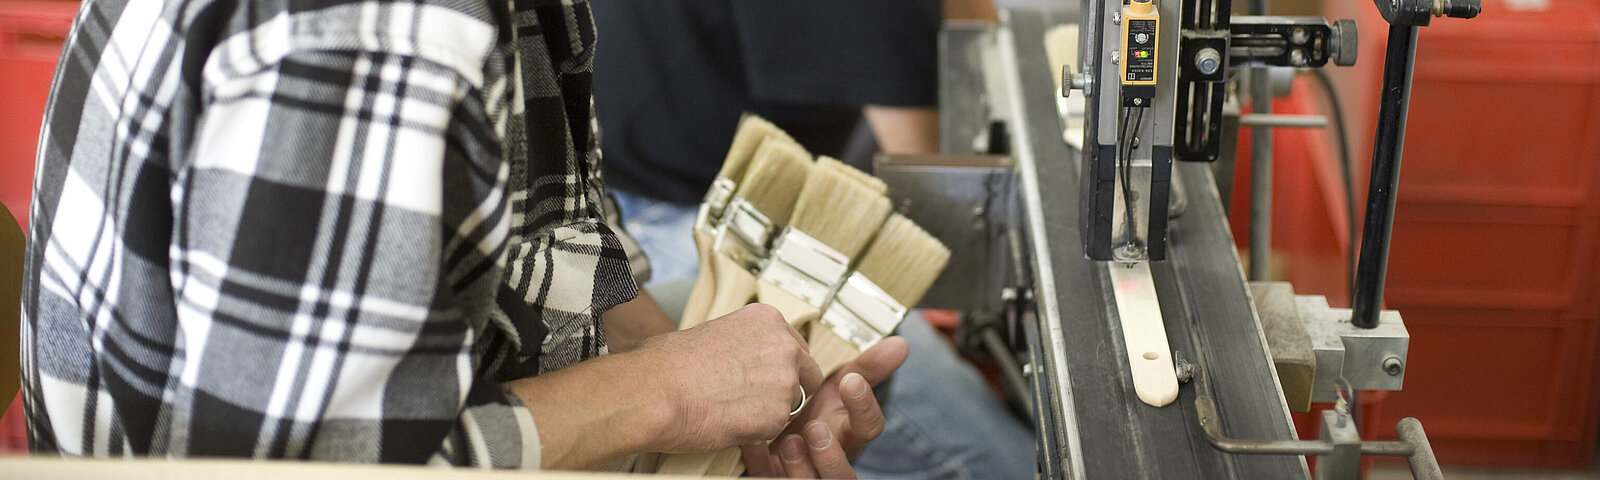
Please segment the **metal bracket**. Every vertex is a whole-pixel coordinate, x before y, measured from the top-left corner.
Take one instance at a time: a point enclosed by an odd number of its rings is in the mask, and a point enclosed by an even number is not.
[[[1342,377],[1356,390],[1375,390],[1396,391],[1402,388],[1410,336],[1398,311],[1383,310],[1378,326],[1371,329],[1361,328],[1353,324],[1350,309],[1329,307],[1324,296],[1295,296],[1296,306],[1311,338],[1316,364],[1312,396],[1313,402],[1329,402],[1338,400],[1337,383]]]
[[[1230,65],[1261,65],[1303,67],[1322,67],[1331,60],[1338,66],[1349,66],[1355,63],[1357,56],[1356,42],[1358,37],[1355,23],[1351,20],[1340,20],[1332,24],[1320,17],[1253,16],[1235,16],[1232,20],[1229,53]]]
[[[1210,392],[1210,386],[1201,366],[1187,362],[1180,354],[1174,356],[1180,364],[1178,370],[1193,379],[1195,391],[1195,405],[1196,415],[1210,444],[1219,450],[1228,453],[1258,455],[1318,455],[1335,461],[1362,456],[1406,456],[1415,479],[1440,480],[1443,476],[1433,452],[1419,421],[1410,417],[1401,420],[1397,426],[1398,442],[1359,442],[1359,434],[1352,435],[1355,427],[1346,410],[1334,408],[1333,426],[1340,431],[1322,441],[1290,440],[1256,440],[1231,438],[1224,435],[1216,405]],[[1323,476],[1323,467],[1319,465],[1317,479],[1354,477]],[[1324,419],[1326,431],[1330,419],[1325,413]],[[1345,471],[1334,467],[1334,474]],[[1351,472],[1359,472],[1359,461],[1356,469]],[[1349,431],[1344,431],[1344,426],[1348,426]]]

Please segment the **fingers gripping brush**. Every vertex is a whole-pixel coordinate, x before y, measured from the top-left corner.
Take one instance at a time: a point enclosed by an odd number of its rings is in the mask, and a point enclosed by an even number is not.
[[[759,301],[776,307],[794,327],[800,328],[818,316],[828,296],[844,279],[851,261],[859,255],[891,212],[891,203],[884,194],[885,188],[881,181],[833,159],[824,157],[820,159],[802,188],[786,229],[776,239],[768,262],[758,278],[757,292]]]
[[[688,328],[703,322],[707,317],[711,299],[715,290],[714,275],[711,270],[712,252],[715,230],[736,190],[738,181],[743,178],[759,146],[769,138],[792,143],[793,139],[773,124],[757,116],[748,114],[741,119],[730,149],[720,170],[697,213],[693,236],[699,256],[699,273],[681,317],[681,328]]]
[[[782,139],[769,138],[762,142],[724,213],[713,243],[711,269],[715,290],[703,321],[725,315],[745,305],[755,296],[757,279],[754,272],[767,254],[766,243],[773,233],[787,223],[801,189],[813,168],[810,154],[796,144]],[[720,451],[688,454],[664,455],[657,473],[692,475],[705,475],[714,468],[722,471],[743,470],[742,464],[738,463],[740,452],[737,447]]]
[[[890,334],[904,318],[909,308],[916,305],[940,274],[950,257],[950,251],[939,241],[905,217],[895,214],[887,220],[863,255],[855,270],[837,290],[818,324],[812,328],[809,340],[812,355],[825,375],[829,375]]]
[[[820,157],[801,187],[786,227],[775,241],[767,263],[757,280],[756,289],[758,301],[775,306],[791,324],[798,328],[817,318],[829,294],[844,278],[851,260],[863,250],[891,210],[891,204],[884,194],[886,187],[882,181],[831,158]],[[729,448],[716,453],[703,470],[686,473],[716,476],[736,476],[745,471],[739,448]],[[727,290],[719,277],[719,294]]]
[[[739,183],[748,173],[759,148],[768,141],[796,144],[789,135],[765,119],[752,114],[746,114],[741,119],[724,162],[699,208],[692,234],[698,253],[699,266],[697,278],[680,317],[679,329],[692,328],[708,319],[712,301],[717,289],[713,258],[717,232],[734,198]],[[684,470],[683,463],[692,455],[657,455],[653,458],[641,457],[636,473],[654,473],[663,468],[676,469],[676,473],[698,473]],[[673,461],[672,457],[685,457]],[[698,471],[698,467],[687,467]],[[700,461],[697,457],[693,463]]]

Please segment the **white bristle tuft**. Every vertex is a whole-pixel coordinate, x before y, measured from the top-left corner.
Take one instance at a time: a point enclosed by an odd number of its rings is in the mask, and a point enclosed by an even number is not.
[[[950,258],[950,250],[935,238],[904,216],[895,213],[886,221],[858,263],[857,270],[895,299],[908,307],[915,306],[940,274]]]

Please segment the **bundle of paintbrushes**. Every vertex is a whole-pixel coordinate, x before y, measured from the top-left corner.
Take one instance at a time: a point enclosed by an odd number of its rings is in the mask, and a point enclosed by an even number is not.
[[[724,167],[701,208],[695,231],[702,269],[682,319],[683,329],[730,312],[754,300],[775,306],[796,328],[809,333],[813,357],[827,375],[852,360],[868,348],[890,335],[939,274],[949,257],[949,250],[905,217],[893,213],[883,181],[826,156],[813,162],[807,152],[773,125],[751,115],[742,120]],[[662,456],[657,472],[692,475],[736,476],[744,471],[737,447],[718,452]]]

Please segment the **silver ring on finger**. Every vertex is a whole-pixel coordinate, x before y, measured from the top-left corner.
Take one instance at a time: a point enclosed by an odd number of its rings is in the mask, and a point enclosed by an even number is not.
[[[803,410],[808,400],[808,397],[802,385],[796,384],[799,391],[799,400],[790,413],[791,418]]]

